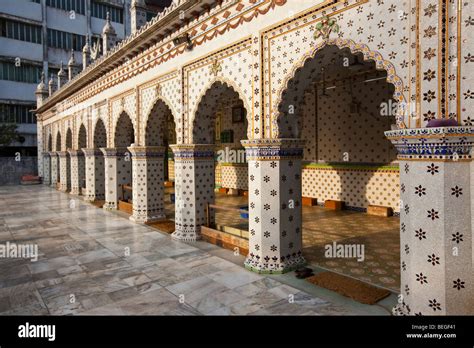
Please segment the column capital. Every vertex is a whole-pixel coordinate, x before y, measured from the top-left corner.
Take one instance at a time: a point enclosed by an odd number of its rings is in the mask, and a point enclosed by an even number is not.
[[[69,156],[75,157],[84,156],[84,152],[83,154],[82,150],[68,150],[67,152],[71,155]]]
[[[106,157],[121,157],[125,156],[126,153],[128,153],[128,149],[125,147],[118,147],[114,148],[100,148],[105,158]]]
[[[275,160],[296,158],[301,159],[303,156],[304,145],[305,141],[301,139],[256,139],[252,140],[246,140],[240,141],[246,150],[247,160]]]
[[[170,145],[171,150],[172,149],[175,159],[205,159],[214,158],[215,150],[215,144],[176,144],[174,145]]]
[[[84,155],[89,157],[96,156],[102,156],[103,154],[103,153],[100,149],[96,148],[84,148],[80,150],[84,153]]]
[[[43,152],[42,155],[44,157],[46,157],[51,156],[51,152]]]
[[[67,151],[61,151],[57,152],[58,156],[63,158],[68,157],[66,156],[70,153]]]
[[[425,128],[405,129],[385,132],[385,136],[393,143],[398,152],[398,159],[408,161],[426,160],[429,161],[471,161],[473,156],[474,138],[474,127],[468,126],[464,127],[453,127]]]
[[[132,158],[136,159],[157,158],[163,158],[165,154],[165,147],[163,146],[130,146],[132,147],[128,147],[128,149],[132,155]]]
[[[58,156],[58,152],[52,151],[53,152],[48,152],[51,157],[57,157]]]

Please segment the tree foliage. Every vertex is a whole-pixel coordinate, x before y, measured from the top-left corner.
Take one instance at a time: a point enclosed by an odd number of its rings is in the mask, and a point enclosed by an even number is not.
[[[19,135],[17,131],[17,125],[13,123],[4,123],[0,124],[0,147],[2,147],[7,146],[13,142],[13,141],[18,140]]]

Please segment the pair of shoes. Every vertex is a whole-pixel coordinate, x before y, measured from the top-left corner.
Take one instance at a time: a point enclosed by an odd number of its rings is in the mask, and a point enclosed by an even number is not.
[[[303,268],[298,269],[295,271],[297,279],[303,279],[313,275],[313,270],[309,268],[305,267]]]

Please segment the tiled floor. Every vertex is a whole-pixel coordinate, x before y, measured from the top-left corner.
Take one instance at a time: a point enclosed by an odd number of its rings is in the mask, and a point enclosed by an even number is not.
[[[287,284],[292,282],[299,286],[293,275],[265,276],[249,272],[242,267],[242,257],[203,242],[185,243],[174,241],[168,236],[146,226],[130,222],[120,214],[105,211],[71,196],[43,186],[12,186],[0,188],[0,243],[38,244],[40,257],[37,262],[23,259],[0,258],[0,314],[52,314],[59,315],[76,314],[181,315],[218,314],[294,314],[299,315],[388,313],[386,309],[363,306],[321,289],[324,299],[315,295],[319,288],[300,283],[309,290],[304,291]],[[294,303],[288,300],[290,295],[294,295]]]
[[[364,213],[349,211],[330,211],[320,207],[303,207],[303,254],[309,263],[371,283],[398,292],[400,288],[400,251],[399,218],[395,217],[388,218],[368,215]],[[364,260],[360,262],[355,258],[326,258],[325,253],[325,246],[334,243],[346,245],[364,245]]]
[[[368,215],[364,213],[344,210],[336,212],[319,207],[305,207],[303,209],[303,249],[304,255],[309,264],[317,266],[359,279],[372,284],[398,292],[400,288],[400,254],[399,218],[395,217],[388,218]],[[354,258],[326,258],[325,253],[325,246],[334,243],[340,244],[363,245],[365,258],[361,263]],[[216,211],[216,220],[218,224],[229,226],[239,226],[243,229],[248,228],[248,221],[242,219],[235,213],[224,211]],[[249,200],[245,197],[235,197],[222,194],[216,194],[217,205],[236,207],[246,205]],[[174,206],[169,203],[168,208],[171,215]]]

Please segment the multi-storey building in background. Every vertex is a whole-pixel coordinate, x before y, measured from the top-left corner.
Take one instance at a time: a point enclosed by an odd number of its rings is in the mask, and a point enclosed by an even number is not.
[[[51,89],[57,88],[57,77],[62,63],[65,71],[74,51],[75,65],[79,68],[83,66],[82,59],[84,47],[88,41],[92,50],[96,44],[102,50],[102,33],[106,22],[107,12],[116,35],[116,44],[132,32],[132,25],[138,26],[136,22],[131,20],[130,11],[132,6],[140,6],[143,17],[149,20],[170,1],[102,0],[2,0],[0,4],[0,123],[16,123],[18,127],[19,139],[0,151],[0,156],[10,156],[18,152],[25,156],[36,156],[36,120],[31,110],[36,108],[35,91],[43,71]]]

